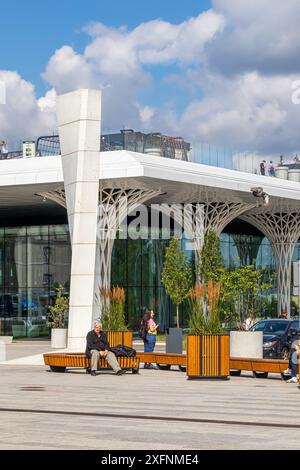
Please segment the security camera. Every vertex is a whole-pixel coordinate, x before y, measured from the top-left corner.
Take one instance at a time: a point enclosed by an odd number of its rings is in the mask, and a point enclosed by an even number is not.
[[[263,205],[266,206],[269,204],[269,195],[265,192],[264,192],[262,187],[254,187],[250,189],[254,197],[262,198],[263,202]]]
[[[263,188],[261,187],[254,187],[250,189],[252,190],[251,191],[254,197],[262,197],[264,193]]]

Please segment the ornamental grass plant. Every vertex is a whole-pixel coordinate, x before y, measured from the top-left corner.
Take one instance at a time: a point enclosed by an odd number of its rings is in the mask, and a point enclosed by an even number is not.
[[[223,331],[220,320],[221,310],[221,292],[222,288],[221,283],[210,280],[206,284],[196,283],[190,290],[189,297],[191,312],[189,323],[190,334],[195,335],[213,335],[222,334]]]
[[[125,319],[125,293],[124,289],[117,286],[111,289],[105,288],[100,288],[100,295],[102,311],[101,319],[102,327],[104,331],[127,331],[127,327]]]

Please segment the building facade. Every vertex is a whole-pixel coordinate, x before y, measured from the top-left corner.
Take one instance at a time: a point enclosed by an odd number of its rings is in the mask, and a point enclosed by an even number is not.
[[[56,286],[61,283],[70,295],[69,330],[69,349],[82,349],[85,336],[93,321],[101,315],[97,294],[99,287],[122,286],[126,291],[126,315],[130,326],[135,329],[146,306],[155,308],[163,330],[174,325],[174,309],[161,283],[161,274],[165,249],[172,234],[167,237],[123,237],[118,235],[129,227],[130,220],[142,205],[149,211],[153,206],[172,219],[171,229],[181,224],[179,206],[187,209],[188,222],[183,231],[182,246],[194,264],[201,248],[201,236],[212,230],[220,235],[223,257],[228,268],[250,263],[263,269],[271,288],[261,294],[261,315],[274,316],[284,309],[293,314],[297,298],[292,296],[292,262],[299,260],[300,216],[300,199],[299,182],[273,178],[195,163],[176,157],[126,150],[126,146],[133,137],[132,132],[123,137],[127,143],[122,150],[99,152],[100,144],[112,145],[100,140],[100,92],[93,90],[79,90],[58,98],[59,147],[62,155],[45,154],[49,157],[1,161],[0,186],[0,245],[1,249],[0,308],[1,334],[36,336],[48,334],[45,326],[47,305],[53,301]],[[181,323],[186,326],[188,318],[188,304],[181,306]],[[147,219],[141,227],[142,233],[152,228]],[[201,234],[197,232],[199,212],[201,206]],[[165,136],[154,135],[161,143]],[[110,139],[116,141],[121,135],[117,134]]]

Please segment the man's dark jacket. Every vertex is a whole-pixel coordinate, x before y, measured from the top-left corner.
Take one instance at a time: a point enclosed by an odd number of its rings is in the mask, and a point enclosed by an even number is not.
[[[91,356],[91,350],[103,351],[108,350],[109,350],[109,344],[106,335],[101,330],[99,338],[97,334],[94,330],[93,330],[88,333],[86,338],[87,342],[86,349],[86,355],[89,359]]]

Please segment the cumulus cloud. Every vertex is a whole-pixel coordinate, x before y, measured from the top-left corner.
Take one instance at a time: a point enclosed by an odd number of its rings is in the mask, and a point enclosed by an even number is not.
[[[109,74],[115,73],[123,75],[131,75],[138,70],[141,64],[167,64],[172,62],[186,64],[199,64],[203,58],[204,46],[211,41],[224,28],[224,19],[222,15],[210,10],[179,24],[173,24],[160,20],[155,20],[143,23],[131,31],[124,28],[117,29],[109,28],[100,23],[92,23],[84,29],[93,38],[92,43],[86,48],[85,56],[95,61],[101,70]]]
[[[155,65],[167,66],[172,63],[182,64],[191,63],[200,63],[203,56],[205,44],[213,39],[216,34],[224,27],[224,17],[210,10],[177,25],[160,20],[156,20],[143,23],[132,30],[128,30],[124,27],[118,28],[110,28],[101,23],[94,22],[85,27],[84,31],[90,36],[91,40],[81,55],[68,46],[64,46],[56,51],[49,61],[42,77],[60,93],[68,91],[85,86],[99,87],[103,89],[103,119],[106,130],[115,130],[117,126],[142,127],[150,124],[153,113],[151,103],[143,105],[139,100],[139,93],[144,92],[151,87],[152,81],[151,73],[144,66]]]
[[[35,87],[29,82],[24,80],[18,73],[10,71],[0,71],[0,80],[5,84],[6,96],[6,100],[5,104],[0,105],[0,121],[1,137],[9,142],[13,143],[18,139],[25,139],[49,132],[49,129],[55,129],[55,116],[53,112],[49,112],[45,109],[39,106],[35,93]]]
[[[285,150],[292,151],[299,147],[299,139],[298,130],[300,123],[300,110],[291,102],[291,83],[295,76],[263,76],[256,72],[250,72],[234,78],[234,79],[218,75],[206,75],[206,81],[209,85],[203,87],[205,96],[201,100],[192,102],[186,109],[179,120],[179,127],[192,138],[195,135],[200,141],[209,142],[234,148],[256,149],[262,152],[271,153],[281,152],[284,143]],[[205,77],[201,77],[202,83]]]
[[[299,0],[286,0],[282,2],[274,2],[274,0],[213,0],[214,9],[226,18],[226,26],[216,40],[207,46],[207,57],[210,67],[228,75],[253,71],[258,71],[264,74],[288,74],[300,72],[299,56],[300,52],[300,31],[299,27],[300,5]]]

